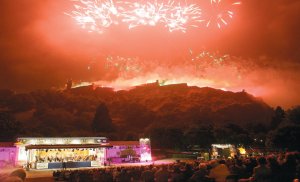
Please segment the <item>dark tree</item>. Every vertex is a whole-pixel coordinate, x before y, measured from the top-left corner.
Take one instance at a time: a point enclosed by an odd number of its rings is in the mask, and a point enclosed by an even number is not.
[[[22,129],[21,123],[17,122],[14,117],[7,113],[0,113],[0,141],[13,141],[21,131]]]
[[[166,137],[167,143],[166,143],[168,148],[175,149],[182,149],[183,147],[183,132],[180,128],[168,127],[165,130]]]
[[[14,94],[14,92],[10,90],[6,89],[0,89],[0,104],[7,104],[7,102]]]
[[[157,126],[153,126],[149,127],[147,133],[150,137],[152,142],[151,144],[154,148],[173,149],[179,149],[183,148],[183,140],[184,136],[182,130],[178,128],[172,127],[168,127],[156,125]]]
[[[18,94],[11,97],[10,98],[7,102],[8,102],[8,106],[12,111],[16,112],[20,112],[27,111],[33,109],[35,105],[35,101],[33,97],[30,94],[24,93],[20,94]]]
[[[150,136],[151,140],[151,144],[153,148],[166,148],[165,133],[165,129],[164,127],[152,126],[148,128],[147,134]]]
[[[269,129],[265,124],[261,123],[248,123],[245,128],[246,128],[246,130],[250,133],[254,135],[258,135],[262,133],[266,134],[269,130],[267,129]]]
[[[274,112],[274,116],[272,117],[271,126],[270,128],[273,129],[277,128],[284,119],[286,114],[285,115],[285,111],[279,106],[277,106]]]
[[[294,123],[299,124],[300,124],[300,106],[297,106],[288,111],[288,119]]]
[[[125,121],[131,124],[131,128],[135,131],[146,126],[147,126],[153,122],[155,114],[144,106],[133,102],[134,103],[129,103],[122,109],[124,109],[124,113],[126,113],[124,117]]]
[[[98,132],[109,132],[113,130],[112,118],[111,120],[107,106],[103,103],[102,103],[97,107],[96,111],[95,116],[92,123],[92,127],[93,131]]]
[[[300,126],[298,125],[289,125],[276,129],[278,130],[271,131],[268,135],[267,140],[267,144],[269,147],[273,147],[277,148],[293,150],[300,150]]]
[[[214,130],[215,136],[218,143],[229,143],[237,145],[240,144],[247,145],[251,144],[252,140],[249,133],[244,129],[238,125],[237,124],[229,123],[224,126],[217,128]]]
[[[203,148],[208,148],[212,145],[211,144],[215,142],[215,138],[213,130],[213,128],[209,126],[196,126],[194,127],[190,127],[185,133],[186,144],[191,145],[198,145]]]

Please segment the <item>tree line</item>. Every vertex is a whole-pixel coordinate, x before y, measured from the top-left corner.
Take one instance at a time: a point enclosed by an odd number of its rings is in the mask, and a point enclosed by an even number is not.
[[[285,110],[278,106],[273,111],[273,115],[271,121],[261,122],[255,122],[242,125],[236,122],[229,121],[221,123],[211,121],[205,117],[200,118],[194,122],[187,121],[179,126],[175,122],[176,118],[167,118],[168,122],[155,121],[155,118],[151,112],[145,113],[143,108],[139,108],[139,105],[128,105],[128,108],[124,108],[128,115],[126,115],[128,122],[120,121],[118,117],[112,118],[111,113],[107,106],[107,101],[97,96],[77,95],[66,93],[58,93],[50,90],[44,91],[36,91],[29,94],[16,94],[7,90],[0,90],[0,141],[14,141],[16,137],[27,136],[33,137],[46,136],[50,137],[85,136],[104,136],[108,137],[112,140],[137,140],[141,137],[150,137],[154,148],[180,149],[188,149],[196,145],[203,148],[209,147],[213,143],[222,143],[241,144],[245,146],[270,147],[283,149],[296,150],[300,150],[300,106]],[[111,104],[118,104],[117,100]],[[105,98],[111,99],[107,95]]]

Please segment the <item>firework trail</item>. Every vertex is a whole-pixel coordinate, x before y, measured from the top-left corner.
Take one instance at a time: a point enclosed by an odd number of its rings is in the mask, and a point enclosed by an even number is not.
[[[120,78],[121,77],[132,77],[137,75],[142,69],[142,64],[139,58],[134,58],[118,56],[107,56],[106,59],[105,67],[107,70],[116,71],[118,72]]]
[[[207,10],[206,17],[207,18],[205,22],[207,28],[208,27],[213,26],[217,26],[219,29],[224,26],[228,25],[228,21],[233,18],[234,14],[234,7],[241,4],[241,2],[233,2],[229,3],[227,2],[231,0],[210,0],[210,9]]]
[[[233,7],[242,3],[236,2],[229,4],[224,0],[210,0],[210,11],[202,9],[199,5],[176,2],[172,0],[166,1],[168,2],[162,1],[154,0],[143,3],[137,2],[118,1],[108,0],[73,0],[75,10],[65,14],[73,18],[82,28],[86,29],[90,32],[96,32],[101,33],[112,25],[116,25],[122,22],[128,24],[128,28],[130,29],[141,26],[153,26],[162,25],[167,28],[170,32],[177,31],[186,32],[189,27],[203,27],[204,24],[207,28],[208,27],[214,24],[220,28],[224,25],[228,25],[228,20],[232,18],[234,14]],[[204,12],[205,17],[202,16]]]

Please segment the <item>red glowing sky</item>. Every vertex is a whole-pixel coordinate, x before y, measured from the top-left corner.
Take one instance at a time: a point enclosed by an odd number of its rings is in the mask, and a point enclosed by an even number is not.
[[[178,68],[165,69],[165,72],[171,70],[175,73],[163,73],[171,77],[176,76],[176,80],[185,81],[179,78],[196,79],[182,67],[182,57],[188,54],[189,48],[196,52],[204,49],[213,52],[218,51],[222,54],[228,54],[246,59],[250,58],[258,64],[250,71],[239,81],[229,78],[220,82],[216,79],[227,76],[221,74],[222,69],[210,74],[204,81],[213,81],[220,89],[225,81],[228,85],[228,90],[232,84],[232,90],[245,88],[254,94],[261,97],[273,106],[278,105],[289,107],[300,103],[300,75],[299,71],[300,65],[300,48],[299,44],[300,36],[299,32],[300,2],[296,0],[245,0],[238,9],[234,18],[227,27],[220,30],[216,28],[204,29],[189,29],[187,33],[175,32],[171,33],[159,26],[155,27],[140,27],[129,31],[126,26],[112,26],[102,34],[94,33],[89,33],[78,26],[74,20],[63,13],[72,10],[73,6],[72,2],[68,0],[13,0],[0,0],[0,45],[1,53],[0,80],[1,88],[7,88],[19,91],[24,91],[42,88],[59,87],[63,85],[67,79],[71,78],[75,80],[92,81],[102,80],[113,81],[118,78],[111,76],[104,67],[104,58],[108,55],[119,55],[125,57],[139,57],[143,59],[158,59],[157,67],[168,61]],[[160,69],[153,69],[153,72],[145,75],[140,75],[139,82],[149,76],[154,76],[149,80],[155,80],[156,72],[164,72]],[[98,62],[95,69],[91,70],[86,69],[91,62]],[[209,87],[215,84],[208,84]],[[193,4],[198,2],[193,0]]]

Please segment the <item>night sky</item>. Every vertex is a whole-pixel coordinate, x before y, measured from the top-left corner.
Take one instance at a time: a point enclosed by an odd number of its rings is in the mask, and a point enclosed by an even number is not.
[[[251,83],[252,87],[262,87],[267,88],[268,92],[257,96],[261,96],[271,105],[281,105],[289,107],[300,103],[300,43],[300,1],[296,0],[244,0],[238,9],[234,18],[227,27],[220,29],[189,29],[186,33],[176,32],[171,33],[160,27],[141,27],[129,31],[125,26],[112,26],[102,34],[86,32],[77,25],[74,20],[63,13],[72,10],[73,6],[72,2],[68,0],[0,0],[0,51],[0,88],[7,88],[19,91],[26,91],[43,88],[60,87],[69,79],[88,81],[109,80],[114,78],[107,77],[104,68],[99,67],[96,71],[90,71],[86,69],[89,64],[96,60],[99,64],[103,63],[103,58],[108,55],[137,56],[147,59],[153,59],[173,61],[174,65],[180,65],[180,58],[191,49],[196,51],[204,49],[242,57],[255,59],[258,63],[264,59],[265,65],[259,69],[264,75],[256,75],[256,81]]]

